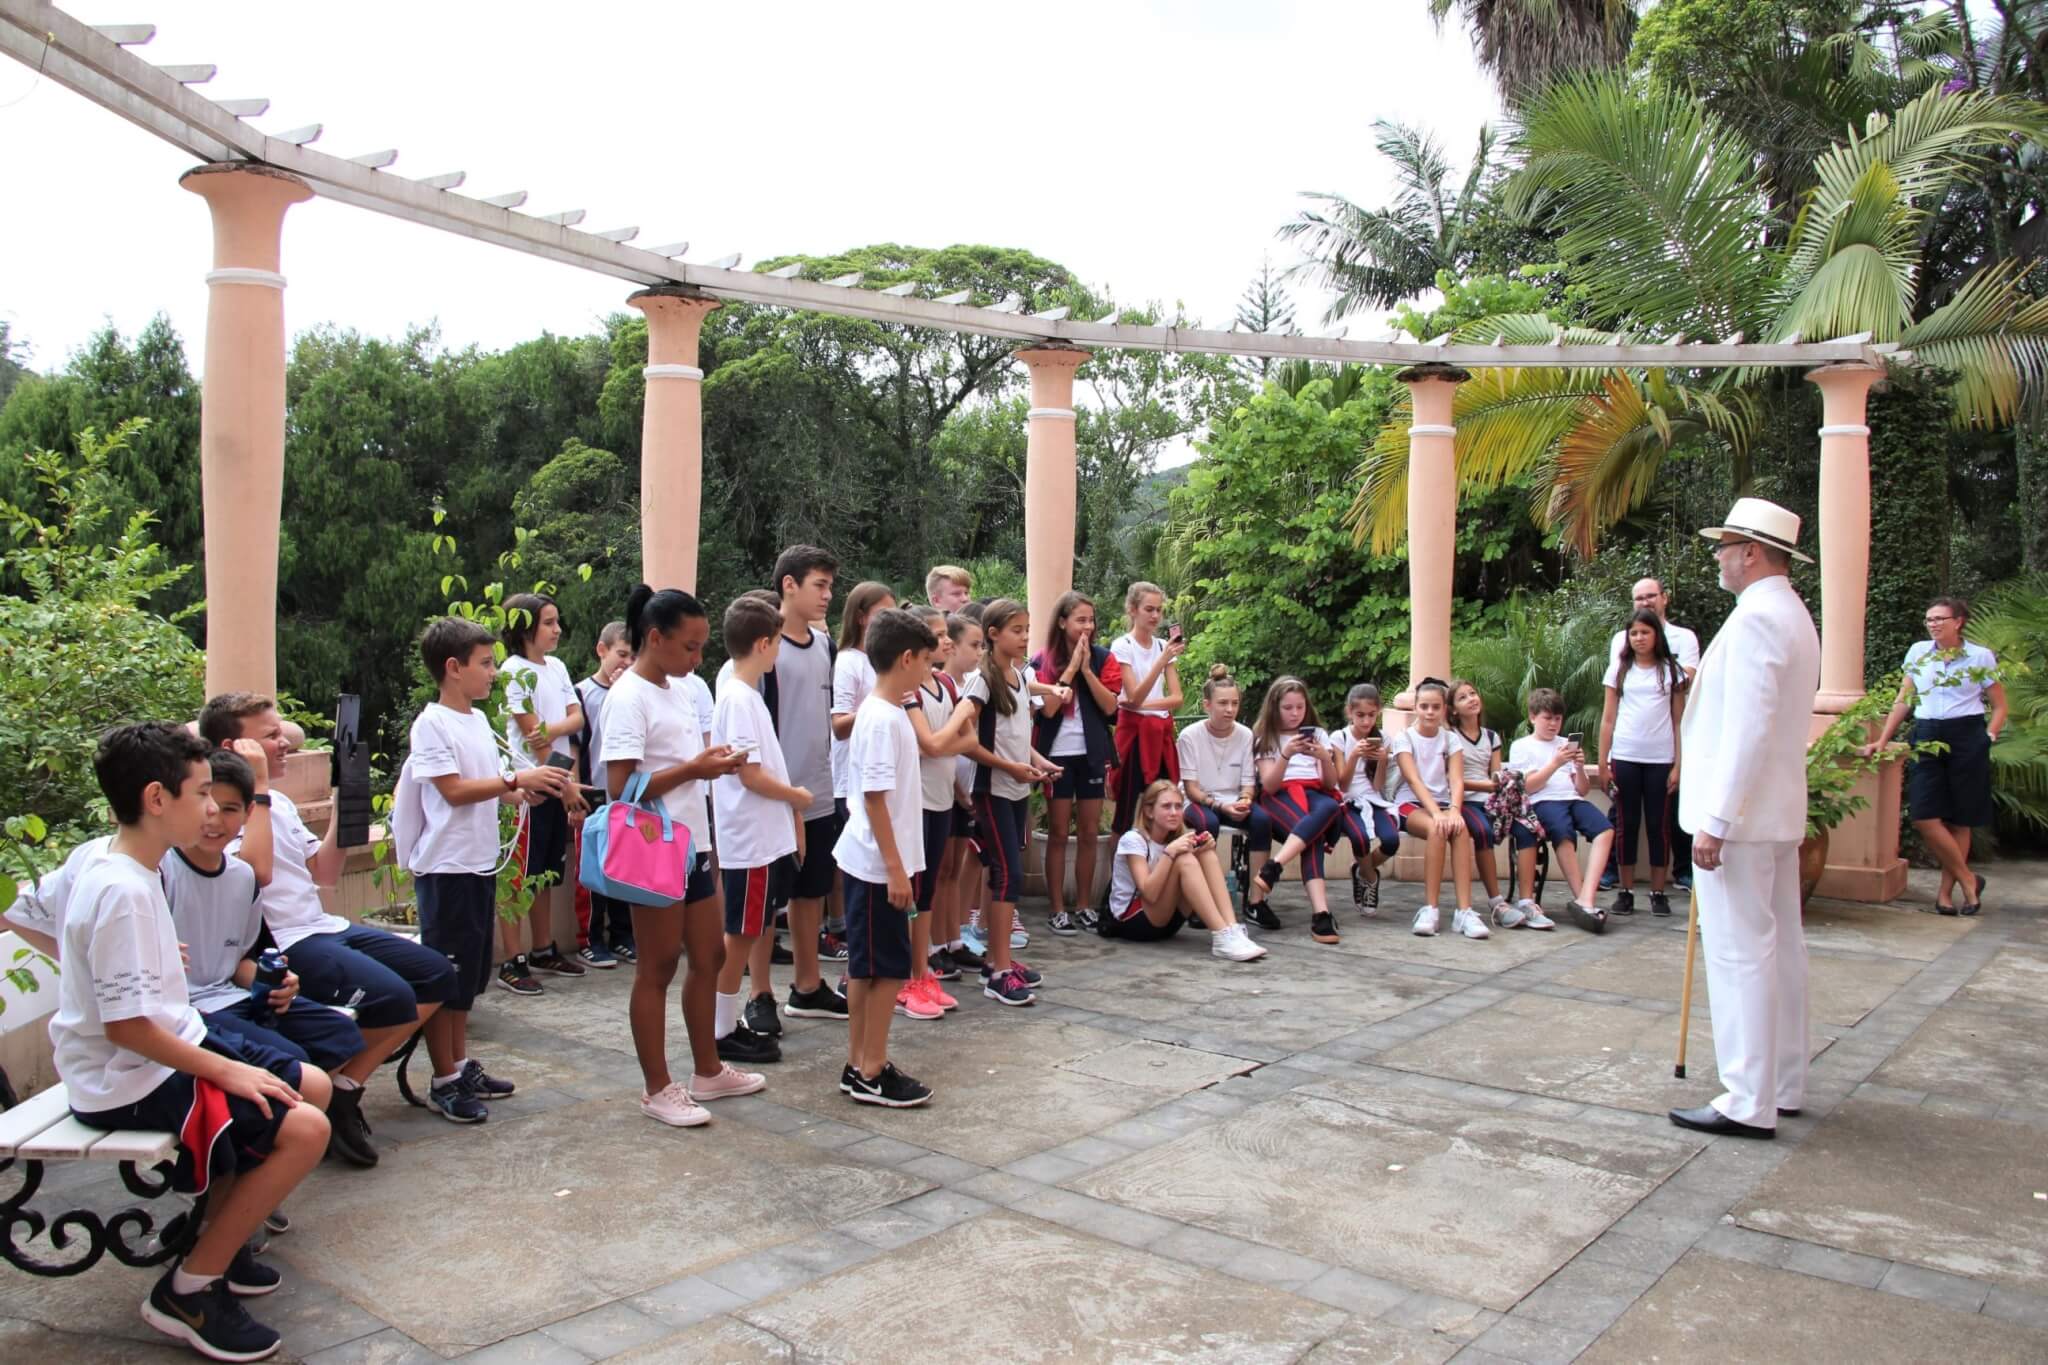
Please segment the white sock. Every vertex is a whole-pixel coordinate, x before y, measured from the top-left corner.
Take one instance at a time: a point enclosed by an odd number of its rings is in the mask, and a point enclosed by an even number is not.
[[[460,1078],[460,1067],[455,1073],[444,1076],[436,1076],[432,1078],[432,1084],[437,1086],[452,1084]]]
[[[470,1065],[470,1059],[465,1057],[455,1062],[455,1070],[458,1075],[467,1070]]]
[[[198,1292],[220,1279],[219,1275],[205,1276],[189,1273],[182,1269],[173,1271],[171,1286],[172,1292],[181,1295],[190,1295]]]
[[[335,1073],[330,1076],[333,1088],[346,1091],[358,1090],[362,1087],[358,1081],[341,1074]]]
[[[735,1029],[742,1013],[742,995],[737,992],[731,994],[715,993],[715,1018],[714,1037],[721,1038],[729,1036]]]

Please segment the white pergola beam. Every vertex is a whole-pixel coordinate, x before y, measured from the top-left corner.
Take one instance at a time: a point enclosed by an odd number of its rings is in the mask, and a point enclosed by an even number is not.
[[[685,240],[647,248],[648,253],[667,258],[679,257],[687,253],[690,243]]]
[[[613,242],[627,242],[637,237],[640,231],[639,227],[634,226],[598,231],[592,234],[601,239]]]
[[[453,190],[466,182],[466,172],[456,171],[419,179],[414,182],[426,188],[440,190]]]
[[[305,147],[320,138],[324,131],[324,124],[314,123],[277,134],[271,140],[276,143],[297,147]]]
[[[214,101],[216,105],[224,111],[240,119],[259,117],[268,111],[271,102],[266,96],[256,98],[224,99]]]
[[[516,209],[525,203],[528,197],[528,191],[520,190],[500,195],[483,198],[477,201],[486,206],[507,210]]]
[[[148,44],[155,36],[156,26],[152,24],[130,24],[126,25],[95,25],[95,31],[117,45],[128,46]]]
[[[46,0],[0,0],[0,50],[205,162],[252,160],[301,176],[323,197],[635,283],[690,286],[723,298],[907,325],[1040,342],[1382,365],[1444,364],[1463,367],[1655,367],[1816,366],[1845,362],[1877,363],[1881,354],[1864,339],[1754,345],[1428,346],[1406,341],[1252,335],[1197,328],[1124,325],[1024,316],[966,305],[966,292],[931,300],[736,270],[738,254],[699,266],[510,210],[524,195],[475,200],[313,150],[300,138],[267,136]]]
[[[184,65],[166,65],[155,68],[167,76],[183,85],[203,84],[213,79],[219,68],[214,64],[186,64]]]
[[[373,169],[381,169],[394,164],[398,157],[398,149],[383,149],[350,158],[351,163]]]
[[[799,277],[802,273],[804,268],[801,262],[789,264],[764,273],[770,278],[787,279]]]

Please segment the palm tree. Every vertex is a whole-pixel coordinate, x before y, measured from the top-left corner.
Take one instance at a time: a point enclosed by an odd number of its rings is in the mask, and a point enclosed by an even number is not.
[[[1636,24],[1636,5],[1630,0],[1428,0],[1430,13],[1439,26],[1455,8],[1473,37],[1480,65],[1493,77],[1504,101],[1511,105],[1536,92],[1557,75],[1618,65],[1627,57]]]
[[[2024,292],[2014,262],[1986,265],[1932,308],[1922,296],[1919,241],[1933,208],[2016,138],[2044,136],[2044,111],[2027,100],[1937,88],[1850,134],[1816,160],[1813,181],[1782,253],[1766,246],[1770,199],[1753,145],[1682,92],[1660,87],[1640,91],[1616,73],[1562,79],[1525,108],[1513,142],[1521,167],[1506,188],[1511,210],[1544,198],[1565,226],[1558,245],[1591,325],[1562,332],[1540,314],[1488,318],[1459,329],[1460,340],[1604,342],[1746,335],[1789,342],[1865,332],[1956,374],[1952,396],[1960,424],[2005,425],[2048,368],[2048,303]],[[1710,440],[1739,459],[1772,380],[1743,370],[1710,375],[1590,369],[1478,373],[1456,396],[1459,473],[1466,485],[1486,489],[1533,473],[1536,517],[1589,554],[1601,530],[1646,497],[1661,460],[1681,447]],[[1398,541],[1404,528],[1408,414],[1397,410],[1361,466],[1353,530],[1382,550]]]
[[[1456,264],[1462,237],[1479,206],[1492,146],[1492,131],[1482,126],[1475,155],[1461,186],[1453,187],[1454,170],[1433,137],[1409,125],[1378,119],[1373,125],[1376,148],[1393,163],[1398,189],[1391,208],[1368,210],[1335,193],[1307,192],[1302,196],[1323,208],[1303,211],[1277,231],[1280,239],[1302,242],[1306,260],[1287,271],[1337,295],[1324,317],[1326,325],[1367,309],[1386,308],[1435,287],[1437,273]]]

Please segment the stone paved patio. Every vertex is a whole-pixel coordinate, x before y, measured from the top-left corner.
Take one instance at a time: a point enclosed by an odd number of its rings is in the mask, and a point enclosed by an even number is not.
[[[1238,968],[1208,959],[1205,938],[1129,946],[1039,933],[1024,954],[1048,976],[1036,1009],[1010,1012],[963,990],[961,1011],[940,1023],[896,1022],[896,1056],[940,1091],[927,1112],[858,1110],[832,1089],[844,1045],[837,1025],[793,1020],[766,1093],[720,1104],[708,1129],[666,1131],[637,1115],[622,971],[553,986],[537,1001],[492,994],[474,1021],[478,1052],[523,1085],[483,1129],[457,1129],[404,1104],[383,1080],[367,1105],[384,1161],[371,1172],[325,1167],[290,1205],[298,1226],[272,1245],[288,1283],[258,1310],[286,1333],[287,1358],[313,1362],[884,1361],[935,1355],[949,1359],[1247,1362],[2048,1359],[2048,1087],[2037,1064],[2048,1029],[2048,866],[2000,865],[1990,912],[1974,922],[1915,913],[1933,890],[1918,874],[1902,907],[1817,904],[1809,920],[1815,982],[1813,1094],[1774,1145],[1703,1139],[1670,1127],[1662,1110],[1716,1089],[1703,984],[1696,994],[1688,1080],[1671,1078],[1685,923],[1638,916],[1597,939],[1572,931],[1419,941],[1405,929],[1413,892],[1390,884],[1381,921],[1347,920],[1337,949],[1314,946],[1292,887],[1267,962]],[[0,1274],[0,1358],[137,1365],[190,1358],[155,1339],[135,1313],[148,1276],[107,1263],[66,1282]],[[57,1167],[46,1195],[113,1209],[126,1200],[104,1170]]]

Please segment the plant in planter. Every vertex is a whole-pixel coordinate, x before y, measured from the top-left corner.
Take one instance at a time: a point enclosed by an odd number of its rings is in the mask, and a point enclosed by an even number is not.
[[[1869,688],[1863,697],[1843,712],[1809,745],[1806,763],[1808,798],[1806,835],[1799,852],[1802,909],[1825,869],[1831,830],[1867,806],[1870,800],[1856,789],[1866,775],[1903,754],[1933,754],[1947,747],[1934,740],[1917,744],[1895,744],[1885,751],[1864,753],[1872,733],[1890,707],[1900,685],[1901,675],[1894,672]]]

